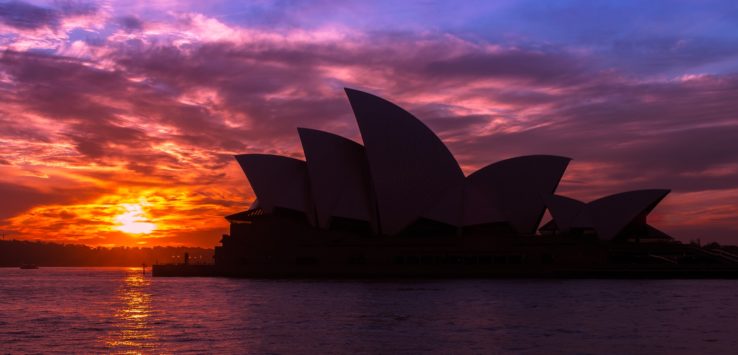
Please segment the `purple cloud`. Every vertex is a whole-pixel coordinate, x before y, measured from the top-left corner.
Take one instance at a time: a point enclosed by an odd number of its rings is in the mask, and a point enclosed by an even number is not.
[[[0,137],[4,142],[0,169],[40,191],[47,176],[63,185],[100,187],[90,201],[105,201],[119,186],[162,203],[157,216],[177,210],[194,219],[206,214],[217,227],[195,224],[159,238],[180,242],[192,237],[204,246],[215,243],[221,215],[240,209],[252,197],[231,156],[238,153],[262,152],[301,156],[296,126],[324,129],[356,139],[360,138],[342,90],[344,86],[368,90],[396,102],[417,115],[446,141],[467,173],[496,160],[524,154],[557,154],[575,158],[560,190],[585,200],[627,189],[650,187],[673,188],[675,201],[693,201],[674,210],[666,199],[665,206],[683,219],[661,221],[684,240],[711,229],[708,222],[687,217],[705,211],[721,218],[716,237],[731,241],[725,226],[738,221],[712,211],[704,201],[727,204],[738,184],[737,135],[738,78],[729,73],[694,73],[700,68],[731,59],[734,53],[725,40],[622,39],[606,48],[560,45],[531,38],[517,42],[493,41],[439,31],[378,30],[354,31],[333,28],[269,30],[182,11],[169,16],[103,14],[96,33],[101,40],[94,45],[69,37],[46,52],[22,50],[46,43],[32,37],[0,54]],[[54,27],[66,16],[97,14],[103,10],[76,3],[46,8],[17,2],[0,5],[0,22],[20,30]],[[7,212],[7,216],[46,206],[50,216],[61,216],[60,207],[48,207],[51,202],[38,198]],[[178,199],[179,193],[189,196],[175,208],[164,202]],[[166,193],[150,193],[171,187]],[[82,216],[89,212],[67,211]]]

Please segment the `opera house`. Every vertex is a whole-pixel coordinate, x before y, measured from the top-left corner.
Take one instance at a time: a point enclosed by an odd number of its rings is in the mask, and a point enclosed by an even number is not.
[[[215,251],[216,267],[221,274],[236,276],[510,276],[611,269],[615,265],[669,267],[687,260],[719,260],[694,252],[685,252],[687,247],[647,223],[647,216],[670,191],[663,189],[630,191],[600,198],[587,203],[556,194],[557,187],[571,159],[566,157],[546,155],[519,156],[492,163],[467,176],[439,137],[409,112],[386,100],[358,90],[346,89],[364,145],[332,133],[306,128],[297,129],[306,160],[276,155],[248,154],[235,156],[257,198],[248,210],[225,217],[232,226]],[[546,209],[552,220],[539,228]]]

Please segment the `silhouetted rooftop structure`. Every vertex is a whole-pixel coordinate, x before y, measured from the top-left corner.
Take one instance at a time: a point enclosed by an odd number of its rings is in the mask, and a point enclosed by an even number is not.
[[[558,234],[566,234],[573,230],[592,230],[603,239],[612,240],[638,217],[645,223],[645,217],[668,192],[668,190],[647,190],[613,195],[587,204],[554,194],[557,187],[571,159],[566,157],[541,155],[515,157],[492,163],[465,177],[455,158],[439,138],[429,128],[407,111],[388,101],[362,91],[345,89],[354,112],[364,145],[328,132],[305,128],[297,128],[307,161],[275,155],[249,154],[235,156],[247,176],[258,201],[251,208],[270,215],[277,208],[303,213],[309,225],[328,230],[337,221],[358,221],[370,226],[374,234],[393,236],[403,234],[415,228],[430,229],[434,226],[458,235],[466,227],[504,223],[517,234],[534,236],[547,207],[554,218]]]
[[[540,277],[555,275],[626,277],[649,275],[681,276],[684,270],[701,277],[718,269],[719,274],[738,278],[738,257],[683,245],[647,223],[647,216],[670,191],[663,189],[639,190],[614,194],[587,203],[556,194],[556,190],[571,159],[552,155],[519,156],[491,163],[466,177],[449,150],[433,132],[409,112],[379,97],[353,89],[346,89],[364,144],[327,132],[305,128],[297,128],[306,161],[277,155],[247,154],[236,156],[257,198],[248,210],[227,216],[232,228],[215,249],[216,270],[219,275],[268,277],[275,276],[515,276],[526,275]],[[172,269],[161,273],[175,275],[201,272]],[[553,219],[539,228],[546,209]]]

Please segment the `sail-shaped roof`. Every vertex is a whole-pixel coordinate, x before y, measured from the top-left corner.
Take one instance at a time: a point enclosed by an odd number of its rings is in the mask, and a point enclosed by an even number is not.
[[[549,211],[559,230],[564,233],[568,233],[570,230],[572,225],[575,221],[586,205],[584,202],[564,196],[556,195],[543,195],[544,202]]]
[[[525,234],[534,234],[545,211],[545,207],[542,196],[553,194],[571,158],[547,155],[531,155],[507,159],[489,165],[479,170],[467,177],[468,183],[481,192],[503,212],[505,218],[518,233]]]
[[[235,157],[248,179],[252,188],[258,199],[260,208],[270,214],[276,206],[304,212],[309,216],[312,212],[307,179],[307,170],[305,161],[282,156],[263,154],[242,154]]]
[[[566,232],[573,228],[593,228],[602,239],[613,239],[633,222],[644,218],[670,191],[661,189],[632,191],[608,196],[585,204],[579,201],[554,194],[570,159],[565,157],[546,155],[534,155],[511,158],[491,164],[466,177],[448,149],[432,131],[414,116],[398,106],[381,98],[358,90],[345,89],[353,110],[365,145],[330,133],[312,129],[298,128],[307,162],[282,156],[261,154],[248,154],[236,156],[258,199],[258,208],[267,214],[279,207],[305,212],[310,223],[326,228],[334,217],[368,221],[377,233],[396,235],[420,219],[461,227],[507,221],[518,234],[534,234],[547,206],[559,230]]]
[[[471,183],[467,182],[465,188],[462,226],[470,226],[500,222],[505,222],[506,218],[498,205],[489,198],[487,198],[485,193]]]
[[[346,92],[355,115],[364,143],[377,204],[382,234],[396,234],[418,219],[430,206],[434,206],[449,188],[463,184],[464,176],[458,164],[448,149],[432,131],[414,116],[398,106],[379,97],[360,91],[346,88]]]
[[[625,192],[607,196],[590,202],[587,204],[577,218],[572,227],[593,227],[597,232],[599,239],[611,240],[616,237],[621,231],[638,217],[648,213],[671,191],[667,189],[645,189]]]
[[[421,217],[435,221],[444,223],[452,226],[461,227],[464,216],[464,199],[465,187],[464,180],[459,180],[457,183],[447,187],[445,191],[441,192],[433,205],[429,205],[421,212]]]
[[[298,132],[301,140],[306,159],[310,186],[316,211],[319,226],[326,229],[329,225],[332,217],[341,217],[367,221],[372,221],[372,225],[376,228],[372,216],[373,204],[370,197],[370,187],[368,166],[363,146],[349,139],[330,133],[314,129],[298,128]]]

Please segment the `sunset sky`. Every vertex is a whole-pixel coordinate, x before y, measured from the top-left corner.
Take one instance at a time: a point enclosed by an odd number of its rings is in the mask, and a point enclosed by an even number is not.
[[[244,153],[272,153],[302,157],[296,126],[323,129],[361,141],[343,86],[366,90],[402,105],[439,134],[468,173],[493,161],[524,154],[555,154],[574,158],[557,192],[586,201],[623,190],[660,187],[673,190],[651,216],[650,223],[685,242],[695,238],[738,245],[738,1],[463,1],[340,1],[61,1],[0,2],[0,228],[8,239],[32,239],[93,245],[181,245],[214,246],[228,227],[222,216],[246,209],[254,195],[232,155]]]

